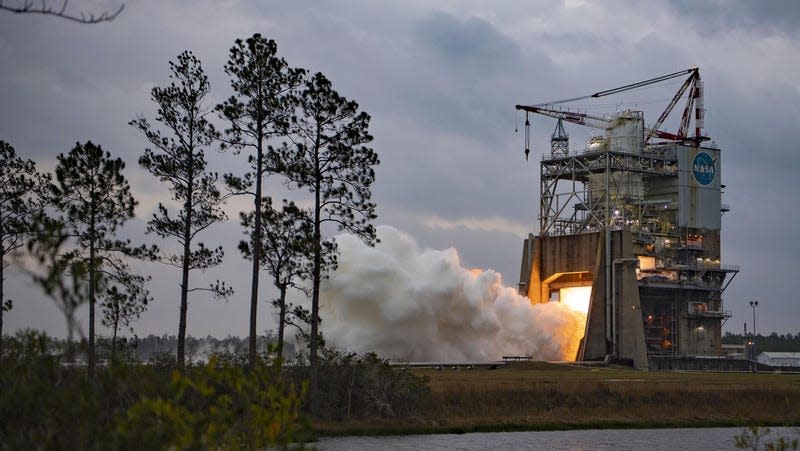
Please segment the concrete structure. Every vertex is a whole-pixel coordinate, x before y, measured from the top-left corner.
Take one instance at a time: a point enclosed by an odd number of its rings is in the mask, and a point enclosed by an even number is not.
[[[696,137],[652,142],[651,138],[661,136],[645,126],[641,111],[625,111],[607,119],[589,117],[601,124],[606,133],[592,138],[585,149],[570,153],[561,119],[577,122],[573,113],[521,106],[517,108],[559,118],[551,140],[551,153],[543,156],[540,165],[539,233],[524,240],[519,289],[535,303],[560,300],[560,290],[570,287],[591,287],[586,329],[577,360],[623,360],[641,369],[675,367],[676,363],[657,362],[666,358],[677,362],[696,357],[722,357],[721,325],[730,315],[723,309],[722,294],[739,269],[722,263],[720,246],[721,216],[728,208],[721,203],[721,148],[705,144],[698,125]],[[583,115],[580,124],[586,125]]]

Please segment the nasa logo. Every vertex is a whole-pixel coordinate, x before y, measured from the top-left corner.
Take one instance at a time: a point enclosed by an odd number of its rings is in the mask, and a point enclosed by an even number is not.
[[[693,163],[693,174],[695,179],[700,185],[707,186],[714,180],[715,174],[715,163],[712,157],[707,152],[698,152],[694,158]]]

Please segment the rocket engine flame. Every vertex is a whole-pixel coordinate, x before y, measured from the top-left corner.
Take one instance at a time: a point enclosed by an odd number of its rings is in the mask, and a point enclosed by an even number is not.
[[[391,227],[381,225],[377,230],[381,242],[374,247],[367,246],[351,234],[337,236],[340,253],[338,270],[323,282],[321,294],[321,329],[327,340],[355,352],[373,351],[386,358],[409,361],[481,361],[498,360],[504,355],[530,356],[537,360],[574,360],[579,340],[583,335],[585,315],[562,303],[531,304],[528,298],[518,294],[516,289],[502,285],[501,274],[491,270],[472,270],[461,267],[456,249],[421,250],[411,237]]]

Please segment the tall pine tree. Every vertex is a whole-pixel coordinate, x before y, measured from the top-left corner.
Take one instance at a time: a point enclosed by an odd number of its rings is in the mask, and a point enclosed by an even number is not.
[[[41,208],[36,189],[42,182],[41,177],[37,174],[34,162],[20,158],[11,145],[0,140],[0,356],[3,349],[2,345],[4,313],[10,311],[13,306],[13,301],[6,298],[4,293],[5,270],[10,264],[9,257],[23,245],[26,237],[30,234],[33,217]]]
[[[375,167],[380,163],[377,154],[367,145],[373,140],[368,131],[370,118],[367,113],[359,111],[358,104],[339,95],[334,89],[330,81],[320,72],[306,80],[298,101],[298,109],[292,125],[293,146],[286,148],[281,158],[287,165],[286,175],[294,187],[308,190],[313,194],[312,219],[313,225],[312,248],[313,255],[312,272],[312,291],[310,349],[311,378],[310,383],[310,396],[312,412],[316,414],[318,403],[318,368],[320,284],[323,274],[324,253],[323,226],[330,224],[340,230],[349,232],[371,245],[377,242],[376,232],[372,222],[376,217],[375,205],[371,200],[371,187],[375,179]]]
[[[166,87],[154,87],[151,91],[151,98],[159,109],[155,120],[164,127],[165,132],[155,128],[142,116],[129,123],[143,134],[154,148],[147,148],[139,160],[140,165],[161,181],[168,184],[172,196],[182,207],[173,215],[164,204],[160,203],[148,224],[147,233],[154,233],[163,238],[171,238],[178,242],[180,249],[178,253],[161,256],[161,261],[181,269],[180,288],[180,303],[177,358],[180,371],[185,370],[185,353],[188,301],[189,292],[197,290],[208,290],[216,297],[228,297],[233,291],[222,282],[218,281],[207,288],[190,288],[189,275],[192,270],[205,270],[221,263],[224,254],[221,246],[214,248],[206,247],[204,243],[197,241],[197,236],[213,224],[225,220],[226,216],[220,207],[221,195],[217,187],[218,175],[207,171],[205,152],[212,142],[214,134],[213,128],[205,117],[208,112],[204,102],[210,91],[210,84],[199,60],[190,51],[183,51],[170,66],[172,83]]]
[[[97,301],[110,292],[112,286],[126,283],[127,267],[122,260],[124,256],[134,254],[129,242],[116,239],[116,230],[134,215],[134,208],[137,203],[130,191],[130,187],[122,172],[126,164],[119,158],[114,159],[99,146],[88,141],[84,144],[79,143],[67,154],[59,154],[55,171],[55,183],[51,185],[48,202],[61,212],[65,235],[73,240],[74,247],[65,254],[65,259],[83,261],[88,276],[89,334],[88,367],[90,381],[94,376],[96,358],[95,347],[95,309]],[[132,302],[147,302],[139,297]],[[118,272],[123,266],[125,271]]]
[[[248,195],[253,197],[254,207],[253,221],[251,225],[252,241],[252,265],[249,334],[249,362],[252,367],[256,358],[256,340],[259,281],[259,264],[262,252],[262,239],[261,214],[264,178],[270,172],[280,171],[280,163],[276,160],[277,154],[267,141],[277,136],[285,135],[289,124],[294,90],[301,82],[304,70],[290,68],[284,59],[277,56],[277,44],[272,40],[256,34],[244,41],[238,38],[230,51],[225,70],[230,77],[234,95],[215,108],[229,124],[222,137],[223,146],[232,148],[237,152],[247,150],[248,170],[243,175],[226,174],[224,178],[231,195]]]

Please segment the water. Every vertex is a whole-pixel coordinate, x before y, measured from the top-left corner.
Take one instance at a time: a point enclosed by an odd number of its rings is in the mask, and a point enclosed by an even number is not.
[[[626,450],[668,451],[677,450],[735,450],[734,436],[742,434],[743,428],[698,428],[696,429],[637,429],[513,432],[392,436],[363,437],[359,436],[323,438],[311,445],[323,451],[348,450],[488,450]],[[788,438],[800,438],[800,428],[771,428],[771,433],[759,443],[772,442],[782,436]]]

